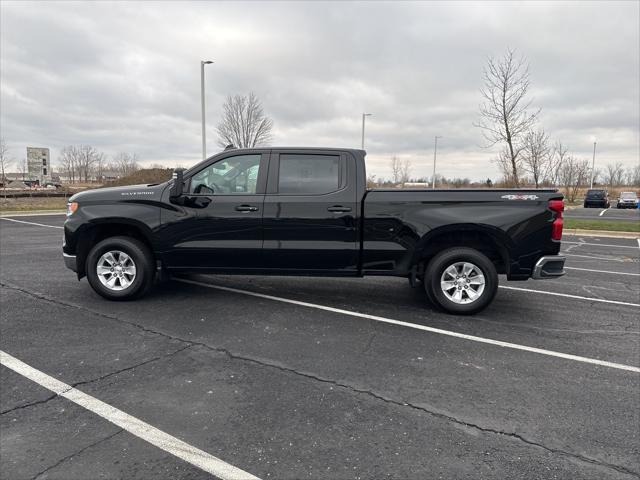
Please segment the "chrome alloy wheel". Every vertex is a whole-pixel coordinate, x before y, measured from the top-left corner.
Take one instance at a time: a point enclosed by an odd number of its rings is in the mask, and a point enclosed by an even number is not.
[[[132,258],[122,251],[115,250],[104,253],[97,262],[96,271],[99,281],[108,289],[114,291],[121,291],[126,289],[131,286],[136,277],[136,267]]]
[[[474,302],[481,297],[485,287],[485,278],[481,270],[474,264],[467,262],[458,262],[451,265],[445,269],[441,277],[440,287],[442,291],[447,298],[454,303],[459,304],[469,304]]]

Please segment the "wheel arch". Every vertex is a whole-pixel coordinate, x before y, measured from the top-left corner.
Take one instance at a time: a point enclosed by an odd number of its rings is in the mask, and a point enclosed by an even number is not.
[[[487,256],[494,264],[498,273],[508,273],[510,254],[512,248],[511,241],[507,234],[498,228],[487,225],[469,224],[454,224],[440,227],[430,231],[422,237],[416,246],[415,255],[413,262],[414,265],[426,264],[434,256],[442,250],[454,247],[467,247],[476,249]]]
[[[82,232],[79,232],[79,238],[76,248],[77,274],[79,279],[86,276],[86,268],[85,263],[90,250],[99,242],[107,238],[118,236],[122,236],[134,238],[145,244],[154,256],[154,250],[151,232],[147,226],[134,220],[126,219],[99,219],[91,222],[83,226]]]

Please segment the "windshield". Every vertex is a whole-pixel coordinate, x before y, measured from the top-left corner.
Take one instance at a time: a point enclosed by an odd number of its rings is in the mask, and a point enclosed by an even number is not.
[[[620,198],[625,199],[635,199],[637,198],[635,193],[633,192],[622,192],[620,196]]]
[[[604,197],[604,191],[600,190],[591,190],[587,192],[587,197],[597,198],[601,198]]]

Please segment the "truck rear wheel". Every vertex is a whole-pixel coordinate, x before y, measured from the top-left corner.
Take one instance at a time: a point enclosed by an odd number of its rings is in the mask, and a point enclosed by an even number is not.
[[[432,258],[426,269],[424,285],[428,298],[439,307],[450,313],[468,315],[474,314],[486,308],[492,301],[497,291],[498,285],[498,279],[495,267],[489,258],[475,249],[463,247],[458,247],[442,251]]]
[[[127,300],[141,296],[152,286],[154,277],[153,257],[148,247],[143,243],[133,238],[122,237],[111,237],[101,241],[92,248],[86,259],[86,268],[87,278],[92,288],[100,295],[110,300]]]

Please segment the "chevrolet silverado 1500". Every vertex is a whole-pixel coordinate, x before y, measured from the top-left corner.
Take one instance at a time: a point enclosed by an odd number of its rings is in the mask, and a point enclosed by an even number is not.
[[[421,285],[432,304],[454,314],[472,314],[486,307],[497,292],[499,273],[511,280],[553,278],[564,274],[564,258],[559,254],[562,231],[563,196],[555,190],[506,190],[490,189],[446,190],[366,189],[365,151],[352,149],[274,148],[228,149],[185,171],[177,169],[172,180],[159,184],[97,189],[79,193],[70,198],[64,230],[63,253],[66,265],[81,279],[86,276],[94,291],[111,300],[131,299],[146,292],[160,274],[204,273],[362,277],[366,275],[407,276],[413,286]]]

